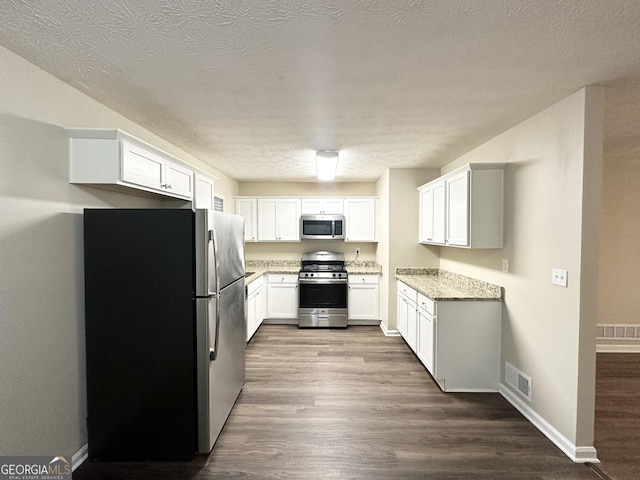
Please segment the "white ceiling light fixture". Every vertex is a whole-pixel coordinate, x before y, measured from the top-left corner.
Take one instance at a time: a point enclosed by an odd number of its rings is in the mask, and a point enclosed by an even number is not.
[[[319,150],[316,153],[317,179],[323,181],[331,181],[335,179],[338,161],[339,151]]]

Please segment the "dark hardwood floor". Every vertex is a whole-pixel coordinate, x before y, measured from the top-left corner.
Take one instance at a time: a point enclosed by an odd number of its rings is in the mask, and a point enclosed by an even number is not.
[[[587,465],[573,463],[498,394],[443,394],[400,337],[385,337],[378,327],[350,327],[345,330],[300,330],[294,326],[263,325],[248,346],[246,385],[211,455],[199,457],[191,462],[85,463],[73,475],[74,479],[235,479],[493,479],[600,479]]]
[[[631,480],[640,479],[640,354],[620,354],[598,353],[596,365],[596,402],[594,442],[601,464],[597,467],[613,480]]]

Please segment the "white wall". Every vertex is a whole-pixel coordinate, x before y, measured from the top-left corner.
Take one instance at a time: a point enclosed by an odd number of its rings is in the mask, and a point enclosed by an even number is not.
[[[62,127],[89,127],[120,128],[218,177],[217,185],[229,198],[237,193],[237,183],[186,154],[155,135],[75,90],[5,49],[0,49],[0,230],[0,455],[73,455],[87,442],[84,336],[82,214],[84,207],[134,207],[183,206],[185,202],[165,202],[68,183],[68,139]]]
[[[502,361],[509,362],[533,378],[532,401],[526,405],[576,447],[593,445],[593,405],[595,382],[595,331],[597,304],[597,234],[600,193],[604,94],[602,89],[590,87],[579,91],[468,153],[443,169],[444,173],[469,162],[505,162],[505,247],[501,250],[468,250],[442,247],[440,266],[445,269],[501,285],[505,288],[503,320]],[[552,267],[568,269],[569,288],[553,286],[550,281]],[[502,274],[501,258],[510,259],[511,273]]]

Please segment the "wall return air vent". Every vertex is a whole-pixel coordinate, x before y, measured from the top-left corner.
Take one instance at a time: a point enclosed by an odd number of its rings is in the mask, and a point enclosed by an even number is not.
[[[531,395],[532,379],[508,362],[505,362],[505,377],[506,383],[522,396],[530,402],[532,399]]]

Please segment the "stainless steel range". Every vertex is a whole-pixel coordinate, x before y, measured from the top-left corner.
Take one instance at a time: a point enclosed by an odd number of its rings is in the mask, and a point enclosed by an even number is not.
[[[302,266],[299,273],[299,327],[347,327],[347,303],[348,279],[343,253],[320,251],[304,253],[302,257]]]

